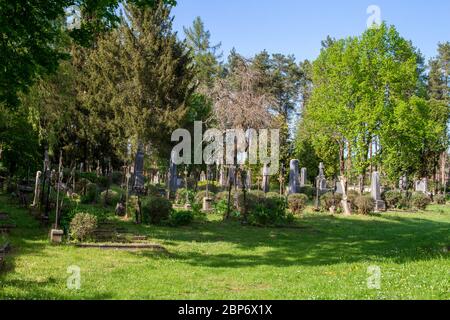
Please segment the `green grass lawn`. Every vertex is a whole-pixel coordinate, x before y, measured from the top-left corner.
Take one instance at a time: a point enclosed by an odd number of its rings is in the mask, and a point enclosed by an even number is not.
[[[4,196],[0,196],[0,211],[8,211],[19,227],[8,237],[14,249],[7,259],[7,268],[0,273],[0,299],[251,299],[450,299],[450,262],[448,251],[450,244],[450,206],[432,206],[426,212],[412,213],[391,213],[375,216],[359,216],[347,217],[316,214],[307,214],[296,222],[297,228],[282,229],[245,227],[235,223],[223,223],[218,216],[211,216],[207,222],[197,222],[190,227],[174,228],[135,226],[131,223],[120,223],[137,233],[150,236],[152,241],[166,246],[168,253],[114,251],[94,249],[80,249],[69,246],[53,246],[48,243],[46,229],[40,229],[26,211],[9,204]],[[81,267],[81,289],[77,291],[67,289],[68,267],[73,265]],[[371,265],[381,267],[381,290],[367,288],[368,269]]]

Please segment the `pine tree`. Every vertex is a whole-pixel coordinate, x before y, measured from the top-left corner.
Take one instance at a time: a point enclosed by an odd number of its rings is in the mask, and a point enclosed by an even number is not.
[[[100,125],[104,123],[116,147],[122,150],[126,149],[129,141],[134,141],[135,147],[139,142],[150,143],[156,148],[153,150],[168,156],[171,144],[170,139],[171,132],[183,122],[187,112],[187,102],[193,92],[194,71],[191,67],[192,60],[185,46],[180,42],[172,31],[172,21],[169,7],[161,2],[153,8],[140,8],[130,5],[126,6],[126,17],[118,30],[99,40],[97,49],[92,51],[86,63],[86,92],[84,102],[95,116],[93,121]]]

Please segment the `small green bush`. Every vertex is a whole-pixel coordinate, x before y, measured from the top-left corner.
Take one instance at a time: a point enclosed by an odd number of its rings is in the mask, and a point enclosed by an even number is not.
[[[434,196],[434,202],[437,204],[441,205],[445,205],[447,201],[446,200],[445,196],[440,194]]]
[[[311,200],[315,197],[316,193],[316,189],[314,187],[310,186],[303,186],[305,187],[301,187],[299,191],[302,195],[303,194],[307,195],[310,200]]]
[[[356,205],[356,199],[360,196],[359,192],[358,192],[354,190],[348,190],[347,194],[347,198],[350,205],[351,210],[353,211],[357,211],[358,209]]]
[[[217,193],[219,190],[219,188],[216,182],[210,181],[209,180],[208,186],[208,190],[213,193]],[[203,181],[198,183],[198,187],[197,190],[200,191],[206,191],[207,186],[207,182],[205,181]]]
[[[359,214],[363,214],[365,215],[369,214],[373,212],[375,208],[375,202],[370,196],[362,195],[364,196],[360,196],[355,199],[355,205],[357,208]]]
[[[176,195],[175,202],[177,205],[185,205],[187,202],[187,197],[192,205],[195,199],[195,194],[193,191],[183,188],[179,188],[181,189],[177,189]]]
[[[287,223],[288,221],[286,213],[286,203],[284,199],[280,198],[266,198],[264,202],[257,205],[249,212],[248,218],[248,222],[252,225],[261,226],[265,226],[283,224]]]
[[[176,210],[171,213],[170,218],[170,222],[169,220],[170,225],[174,227],[185,226],[189,225],[194,219],[194,213],[191,211],[176,211]]]
[[[103,189],[105,189],[109,187],[110,183],[109,177],[102,176],[98,176],[100,177],[97,177],[97,182],[98,186],[99,186]]]
[[[88,183],[86,186],[86,194],[81,197],[81,203],[86,204],[91,204],[97,202],[98,198],[98,188],[96,184],[92,183]]]
[[[292,194],[288,196],[288,207],[293,214],[299,214],[303,212],[306,207],[308,200],[308,196],[304,194]]]
[[[417,192],[418,193],[414,193],[411,198],[411,202],[414,207],[420,210],[426,210],[427,206],[431,203],[431,201],[429,197],[423,193]]]
[[[386,203],[387,207],[392,209],[400,207],[399,206],[399,204],[402,198],[403,197],[401,192],[399,191],[386,191],[385,193],[384,191],[383,197]]]
[[[89,181],[93,183],[96,183],[97,181],[97,176],[95,172],[82,172],[84,173],[77,172],[76,176],[77,180],[81,180],[84,179]]]
[[[320,198],[321,209],[324,211],[329,211],[333,206],[337,208],[339,207],[342,200],[342,195],[336,193],[328,192],[323,195]]]
[[[92,239],[98,223],[97,218],[93,215],[86,213],[77,213],[72,220],[70,224],[70,237],[75,240],[81,242]]]
[[[412,205],[411,198],[405,194],[404,193],[398,203],[397,208],[402,210],[406,210],[411,209]]]
[[[217,193],[215,196],[215,202],[218,203],[225,200],[226,202],[228,199],[228,191],[224,191]],[[232,192],[231,199],[233,199],[233,190]]]
[[[103,191],[101,194],[101,202],[107,206],[114,206],[120,201],[120,197],[121,197],[119,193],[113,190],[108,190],[110,191]]]
[[[195,196],[193,200],[195,201],[195,203],[201,204],[203,203],[203,199],[207,197],[207,192],[205,191],[199,191]],[[216,198],[215,197],[215,194],[210,191],[208,193],[208,197],[212,199]]]
[[[112,183],[116,185],[121,185],[123,181],[123,173],[118,171],[114,171],[112,174]]]
[[[142,210],[143,218],[145,223],[154,224],[159,224],[165,220],[168,220],[172,211],[172,203],[168,199],[161,197],[150,196],[142,201]]]

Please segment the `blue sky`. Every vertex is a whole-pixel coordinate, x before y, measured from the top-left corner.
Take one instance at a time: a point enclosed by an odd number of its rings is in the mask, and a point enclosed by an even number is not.
[[[450,1],[446,0],[339,0],[192,0],[178,0],[178,6],[172,10],[175,17],[174,27],[179,33],[180,37],[184,37],[183,26],[189,26],[196,16],[200,16],[211,33],[213,42],[222,42],[222,49],[226,55],[234,46],[239,53],[249,57],[265,49],[271,53],[294,54],[298,60],[314,59],[320,51],[320,42],[328,35],[339,38],[361,34],[365,30],[369,16],[366,12],[369,5],[377,5],[381,10],[381,19],[395,25],[403,37],[413,41],[414,45],[420,49],[427,59],[436,55],[437,42],[450,41]]]

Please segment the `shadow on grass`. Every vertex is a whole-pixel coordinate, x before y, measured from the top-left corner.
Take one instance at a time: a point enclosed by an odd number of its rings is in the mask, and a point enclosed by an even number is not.
[[[400,264],[413,261],[426,260],[449,256],[446,250],[450,243],[450,223],[418,218],[391,216],[387,215],[368,219],[338,218],[331,216],[311,216],[303,219],[299,222],[307,227],[303,229],[282,229],[243,227],[238,224],[217,222],[200,225],[190,228],[174,229],[150,227],[149,232],[152,237],[164,245],[177,244],[173,253],[169,254],[167,258],[180,260],[194,266],[218,268],[232,268],[266,266],[280,267],[299,266],[324,266],[344,263],[367,262],[386,260]],[[228,245],[227,252],[219,253],[215,248],[214,252],[185,250],[186,245],[193,242],[207,244]],[[177,250],[177,246],[183,245],[183,250]],[[149,256],[153,253],[142,253]]]

